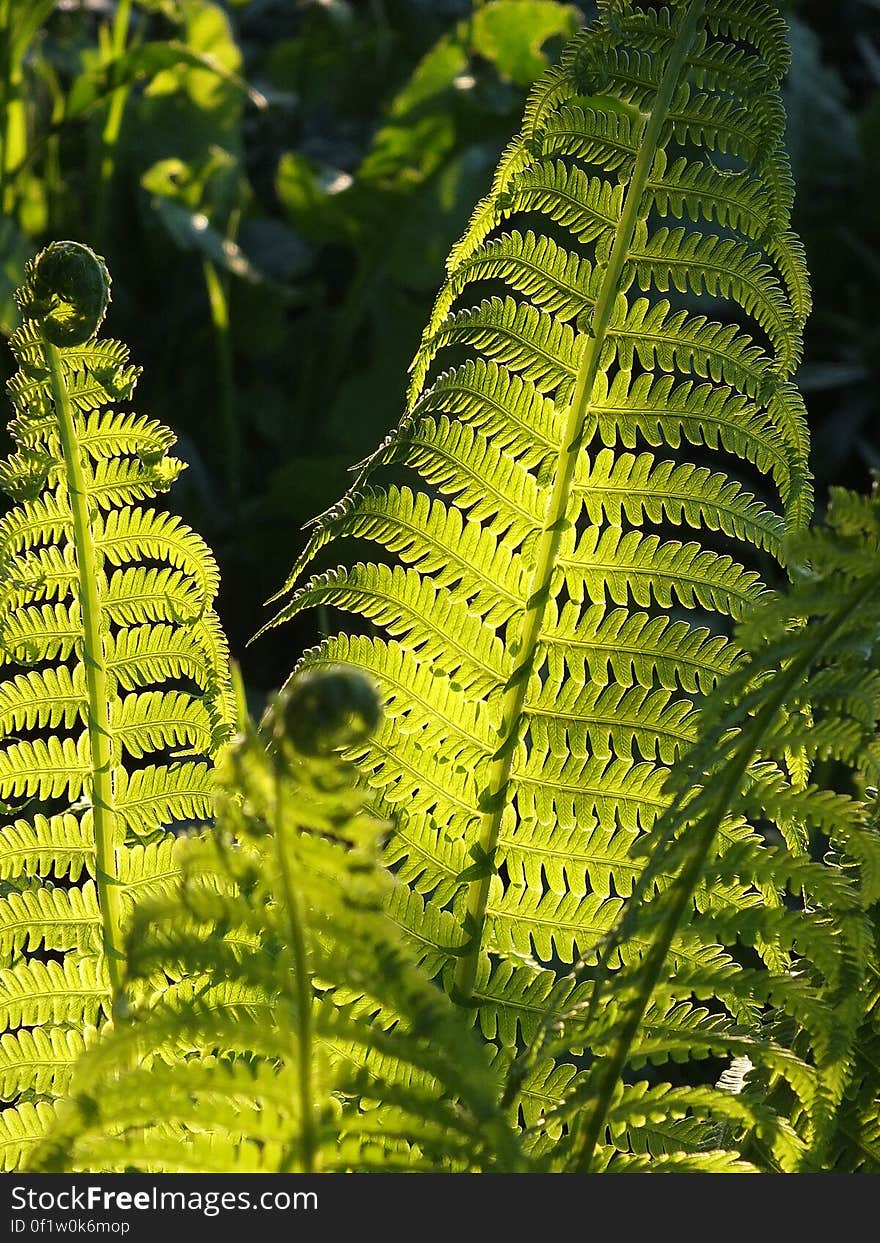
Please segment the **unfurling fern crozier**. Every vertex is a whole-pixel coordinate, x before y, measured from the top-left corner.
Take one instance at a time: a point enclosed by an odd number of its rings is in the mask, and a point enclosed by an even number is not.
[[[163,887],[176,872],[173,825],[204,821],[211,810],[211,759],[228,732],[230,716],[227,646],[212,606],[218,586],[217,568],[207,547],[184,523],[147,503],[171,485],[183,464],[168,454],[175,437],[162,424],[124,410],[139,374],[123,344],[96,337],[109,301],[109,276],[103,262],[83,245],[53,243],[30,264],[19,300],[23,322],[10,341],[19,366],[9,385],[15,451],[0,467],[0,482],[15,504],[0,522],[0,791],[4,821],[0,830],[0,945],[3,961],[0,970],[0,1082],[4,1101],[18,1103],[0,1114],[3,1162],[9,1167],[40,1133],[90,1031],[107,1016],[121,981],[123,931],[132,903],[141,893]]]

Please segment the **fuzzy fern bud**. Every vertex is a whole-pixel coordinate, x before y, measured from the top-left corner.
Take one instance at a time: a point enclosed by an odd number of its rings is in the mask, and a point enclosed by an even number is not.
[[[57,347],[69,347],[83,344],[95,335],[104,318],[110,298],[110,276],[104,261],[84,244],[72,241],[51,243],[27,265],[25,286],[17,293],[18,304],[24,318],[36,320],[45,339]]]
[[[381,719],[381,708],[373,683],[355,670],[342,665],[303,674],[294,680],[279,696],[275,712],[275,732],[290,742],[298,753],[307,756],[324,756],[364,742],[373,734]]]

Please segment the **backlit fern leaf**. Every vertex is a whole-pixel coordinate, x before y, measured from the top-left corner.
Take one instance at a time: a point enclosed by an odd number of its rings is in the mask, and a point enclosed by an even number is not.
[[[731,1128],[736,1144],[767,1168],[791,1171],[877,1171],[877,982],[880,857],[877,805],[880,680],[878,676],[880,510],[877,502],[838,490],[832,494],[828,526],[788,540],[795,579],[789,591],[755,611],[738,631],[750,658],[723,681],[704,707],[695,742],[674,769],[666,790],[673,800],[636,849],[651,858],[635,884],[634,899],[603,946],[603,968],[591,988],[591,1000],[570,1011],[565,1036],[547,1042],[561,1050],[583,1042],[600,1056],[557,1115],[580,1119],[566,1169],[603,1168],[620,1079],[649,1061],[723,1053],[748,1062],[744,1073],[718,1085],[755,1114]],[[675,951],[682,927],[702,941],[752,947],[765,957],[766,967],[715,971],[702,982]],[[725,1000],[751,998],[753,1018],[744,1023],[692,1008],[690,993],[704,989]],[[750,819],[774,823],[784,845],[770,846],[751,830],[731,844],[719,843],[718,826]],[[809,759],[834,757],[839,789],[806,781],[795,752]],[[723,897],[730,880],[750,886],[757,899],[748,905]],[[714,899],[686,921],[685,911],[699,885]],[[712,1108],[717,1097],[705,1088],[703,1101]],[[681,1091],[693,1112],[693,1089]]]
[[[787,60],[784,22],[764,0],[683,0],[665,7],[603,0],[598,21],[531,93],[523,133],[504,153],[492,188],[457,247],[414,368],[409,412],[361,469],[352,492],[317,522],[278,620],[310,607],[358,613],[370,635],[327,637],[266,718],[271,737],[246,734],[227,755],[219,835],[178,845],[150,827],[174,807],[195,814],[209,784],[207,765],[136,765],[120,779],[121,820],[145,839],[120,855],[118,876],[135,910],[126,942],[130,1011],[86,1059],[37,1168],[258,1171],[344,1169],[722,1172],[878,1169],[877,907],[880,896],[879,506],[838,491],[828,527],[803,535],[810,504],[804,408],[792,383],[809,297],[801,247],[788,228],[793,192],[776,89]],[[132,761],[160,745],[188,755],[217,731],[215,716],[134,672],[150,634],[149,666],[172,680],[189,668],[174,622],[210,644],[214,625],[191,618],[212,580],[192,573],[199,543],[146,510],[120,533],[148,551],[168,537],[170,565],[138,577],[120,556],[108,584],[108,617],[120,628],[138,607],[150,617],[105,650],[122,688],[109,720]],[[78,947],[80,957],[0,975],[20,1025],[61,998],[81,1016],[85,1046],[106,1002],[95,886],[51,889],[35,910],[34,887],[9,868],[0,944]],[[22,563],[8,587],[23,651],[32,617],[43,621],[42,651],[76,651],[78,616],[66,601],[72,565],[18,529]],[[57,1032],[0,1045],[0,1078],[66,1083],[75,1048]],[[14,728],[80,727],[76,680],[42,679],[43,705],[29,706],[13,678],[0,708]],[[11,743],[25,791],[82,762],[80,750]],[[24,497],[57,469],[36,438],[8,465],[4,479]],[[59,834],[59,868],[79,877],[88,863],[73,811],[60,811],[39,830]],[[377,561],[325,568],[314,558],[344,538],[379,545]],[[103,498],[137,496],[139,468],[97,471]],[[33,1134],[50,1116],[27,1100],[0,1143]],[[39,858],[40,843],[19,820],[8,832],[14,858]],[[77,375],[99,358],[102,375],[125,360],[92,346],[76,355]],[[381,871],[374,805],[395,816]],[[787,567],[794,585],[776,597],[763,582],[773,562]],[[372,694],[351,665],[377,679],[386,709],[376,732]],[[716,1085],[707,1060],[730,1061]]]
[[[416,359],[407,413],[339,504],[319,518],[286,587],[292,594],[275,623],[315,605],[362,615],[379,631],[369,644],[333,638],[305,659],[306,667],[342,658],[371,671],[388,700],[386,720],[362,757],[370,781],[399,819],[389,856],[430,908],[436,900],[460,931],[437,950],[448,986],[463,1001],[473,994],[480,963],[513,972],[522,995],[542,972],[591,951],[616,922],[620,901],[598,902],[611,866],[618,894],[632,886],[632,867],[614,860],[663,813],[665,769],[693,735],[685,727],[696,701],[737,663],[739,648],[723,634],[765,595],[766,558],[783,559],[783,533],[803,527],[811,505],[803,404],[792,382],[810,296],[801,247],[789,230],[792,191],[777,84],[788,60],[783,25],[771,5],[682,0],[665,8],[609,3],[531,92],[521,135],[506,149],[488,195],[450,257],[447,277]],[[306,574],[328,544],[341,560],[346,538],[372,541],[382,549],[378,561]],[[424,923],[410,929],[433,959]]]
[[[175,439],[161,424],[116,407],[128,402],[138,376],[122,343],[96,339],[107,301],[109,279],[101,261],[77,243],[53,244],[32,263],[20,299],[24,321],[10,342],[20,367],[8,387],[16,410],[10,428],[17,449],[3,465],[2,482],[16,504],[0,521],[0,666],[0,792],[5,822],[0,832],[2,983],[0,987],[0,1079],[3,1085],[3,1163],[16,1166],[65,1085],[84,1032],[105,1018],[119,982],[121,937],[135,894],[172,883],[171,828],[180,821],[203,821],[211,810],[210,759],[228,732],[230,716],[226,645],[212,606],[219,582],[216,567],[204,542],[175,517],[134,504],[167,489],[183,465],[167,454]]]
[[[212,835],[176,844],[182,868],[178,884],[141,901],[127,935],[126,1014],[82,1062],[56,1126],[34,1157],[36,1168],[232,1172],[525,1169],[528,1163],[499,1104],[501,1075],[453,1005],[417,967],[412,950],[383,909],[392,880],[379,864],[379,844],[386,826],[367,812],[352,784],[353,770],[336,753],[338,743],[355,741],[374,726],[379,705],[369,684],[339,669],[308,677],[273,706],[262,739],[248,723],[222,760],[218,821]],[[66,1047],[56,1036],[61,1053],[58,1077],[70,1075]],[[35,1061],[46,1044],[23,1042],[23,1054]],[[0,1079],[8,1073],[0,1044]]]

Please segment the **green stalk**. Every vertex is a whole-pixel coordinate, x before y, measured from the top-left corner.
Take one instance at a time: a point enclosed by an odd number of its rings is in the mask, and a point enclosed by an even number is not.
[[[100,141],[99,180],[94,232],[96,244],[102,240],[106,228],[110,189],[116,166],[116,152],[125,109],[131,87],[126,85],[118,88],[111,96]],[[108,59],[113,60],[120,58],[125,53],[131,10],[131,0],[118,0],[111,36]]]
[[[5,118],[9,94],[9,40],[8,21],[5,0],[0,0],[0,114]],[[0,121],[0,206],[4,211],[7,198],[6,184],[7,180],[6,168],[7,160],[6,151],[7,139],[4,125]]]
[[[292,851],[288,847],[289,831],[283,775],[279,770],[276,774],[275,795],[275,839],[280,885],[287,925],[288,948],[292,957],[292,969],[290,973],[290,991],[295,1001],[297,1030],[296,1039],[291,1041],[291,1054],[296,1063],[301,1121],[299,1161],[296,1145],[288,1145],[283,1153],[278,1172],[315,1173],[317,1142],[314,1096],[312,1080],[313,1045],[312,984],[299,896],[292,876],[290,863]]]
[[[63,374],[60,352],[56,346],[44,340],[43,345],[49,370],[59,429],[59,437],[65,465],[74,536],[74,546],[83,636],[83,654],[88,706],[87,726],[91,753],[92,777],[92,804],[97,860],[96,876],[103,927],[103,940],[113,995],[117,995],[121,989],[123,960],[120,880],[118,876],[115,839],[116,815],[113,786],[113,751],[109,712],[108,677],[101,622],[101,605],[98,592],[98,561],[92,532],[90,489]]]
[[[5,216],[14,217],[15,201],[14,183],[10,175],[18,166],[25,154],[27,145],[26,116],[23,95],[23,77],[22,66],[14,54],[15,34],[10,0],[0,0],[0,44],[3,53],[1,102],[2,106],[2,121],[0,125],[0,205]]]
[[[18,175],[30,160],[32,153],[29,149],[24,71],[24,64],[30,47],[55,6],[55,0],[32,0],[26,9],[22,0],[0,0],[0,52],[2,59],[0,70],[0,206],[5,215],[14,217],[17,197],[15,182]]]
[[[241,441],[236,408],[228,294],[226,286],[213,260],[206,256],[202,260],[204,277],[209,301],[217,354],[219,375],[219,398],[221,417],[224,433],[227,483],[231,497],[235,500],[241,495]]]
[[[479,842],[481,858],[491,859],[496,848],[527,691],[535,662],[578,457],[585,439],[592,394],[624,267],[631,248],[640,209],[680,71],[691,48],[704,7],[704,0],[695,0],[684,15],[639,146],[639,152],[624,202],[612,249],[595,305],[590,336],[580,364],[572,400],[567,412],[547,514],[528,595],[522,638],[513,652],[521,658],[505,687],[501,716],[501,743],[493,756],[487,780]],[[469,944],[458,960],[455,971],[455,996],[463,1003],[470,1001],[476,977],[478,956],[493,870],[487,868],[482,876],[469,884],[465,923]]]
[[[870,588],[861,580],[851,599],[847,598],[835,612],[820,626],[814,644],[797,658],[778,676],[772,693],[755,716],[752,727],[743,737],[725,765],[726,774],[714,807],[706,812],[693,831],[688,861],[667,892],[669,904],[658,934],[640,966],[642,979],[638,993],[600,1073],[596,1103],[583,1128],[573,1163],[574,1172],[590,1173],[597,1144],[631,1047],[662,971],[674,938],[701,878],[719,826],[728,812],[762,740],[795,687],[848,623],[854,608],[861,606],[867,596],[880,589],[876,579]]]
[[[12,175],[24,158],[27,151],[27,135],[26,110],[23,95],[23,77],[21,65],[12,65],[6,81],[5,132],[3,147],[3,185],[2,204],[4,215],[14,218],[16,202],[15,183]]]

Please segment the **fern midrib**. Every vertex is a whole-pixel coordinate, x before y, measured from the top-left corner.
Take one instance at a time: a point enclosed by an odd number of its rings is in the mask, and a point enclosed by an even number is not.
[[[697,26],[704,13],[705,0],[695,0],[684,15],[669,56],[653,106],[645,126],[630,185],[626,192],[607,268],[595,302],[591,334],[584,349],[562,435],[553,490],[548,503],[548,516],[537,552],[534,572],[526,607],[526,621],[520,651],[523,657],[508,681],[502,703],[500,744],[493,758],[486,783],[488,810],[483,813],[479,842],[480,857],[492,858],[497,844],[525,700],[535,660],[579,453],[584,441],[591,396],[625,266],[633,241],[641,204],[682,67],[695,38]],[[457,959],[454,978],[454,994],[461,1003],[470,1002],[476,978],[493,869],[488,869],[485,875],[469,883],[464,929],[469,937],[468,950]]]
[[[89,490],[58,348],[49,342],[43,341],[58,421],[59,439],[64,459],[72,521],[83,640],[83,661],[88,707],[87,720],[92,772],[92,805],[96,852],[96,876],[103,929],[103,941],[112,991],[115,996],[121,989],[123,960],[121,897],[115,846],[116,812],[112,778],[113,760],[106,656],[101,628],[101,605],[98,592],[98,565],[89,510]]]
[[[291,869],[291,852],[288,837],[297,830],[288,821],[289,812],[283,776],[279,771],[275,779],[275,844],[289,953],[291,958],[290,995],[295,1004],[290,1034],[291,1055],[296,1069],[300,1116],[298,1141],[286,1143],[279,1162],[278,1173],[290,1172],[295,1166],[298,1173],[314,1173],[318,1151],[313,1075],[313,987],[299,895]]]

